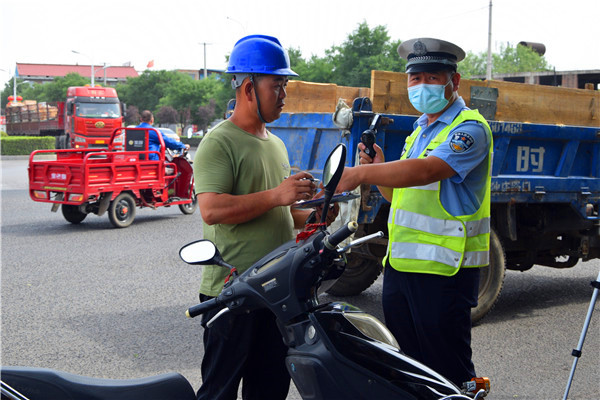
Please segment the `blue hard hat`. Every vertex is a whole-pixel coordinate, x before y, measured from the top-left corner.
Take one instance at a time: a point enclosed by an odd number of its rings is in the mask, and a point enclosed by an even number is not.
[[[292,76],[299,76],[290,67],[289,57],[286,51],[278,40],[274,37],[263,35],[250,35],[241,39],[235,44],[230,56],[226,73],[233,74],[262,74]]]

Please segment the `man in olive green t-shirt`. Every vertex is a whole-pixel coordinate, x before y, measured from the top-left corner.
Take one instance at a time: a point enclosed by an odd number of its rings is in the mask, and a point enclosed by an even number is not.
[[[279,118],[283,108],[288,77],[297,74],[290,69],[287,53],[276,38],[252,34],[238,41],[231,53],[227,72],[233,74],[232,86],[236,89],[236,105],[232,116],[209,132],[199,146],[194,163],[195,188],[203,221],[204,237],[214,242],[225,260],[242,272],[269,252],[293,238],[293,229],[303,227],[311,211],[291,209],[290,205],[299,200],[308,200],[314,196],[316,188],[309,173],[301,172],[292,175],[286,149],[283,142],[266,129],[266,124]],[[246,315],[222,314],[210,328],[205,325],[217,312],[203,314],[204,338],[204,357],[202,363],[202,385],[198,392],[198,399],[217,400],[236,400],[239,383],[243,379],[242,395],[244,399],[283,400],[288,396],[290,378],[285,365],[287,349],[284,345],[273,314],[266,310],[258,310]],[[217,266],[206,266],[203,270],[200,292],[200,301],[205,301],[221,293],[228,270]]]

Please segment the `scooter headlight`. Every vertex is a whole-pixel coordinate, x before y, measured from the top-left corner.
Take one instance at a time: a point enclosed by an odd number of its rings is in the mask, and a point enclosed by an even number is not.
[[[362,312],[344,312],[343,315],[350,323],[366,336],[370,338],[389,345],[399,350],[399,345],[391,332],[387,329],[383,323],[373,316]]]

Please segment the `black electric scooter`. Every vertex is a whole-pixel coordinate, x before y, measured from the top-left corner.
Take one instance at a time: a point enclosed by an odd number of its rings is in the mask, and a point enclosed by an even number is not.
[[[184,246],[180,251],[181,259],[190,264],[219,265],[230,269],[232,278],[228,281],[220,295],[189,309],[187,315],[192,318],[212,310],[222,309],[208,322],[209,326],[225,312],[240,314],[266,308],[275,314],[285,343],[289,348],[286,363],[290,375],[303,399],[471,399],[484,397],[489,390],[489,379],[478,386],[476,381],[467,382],[462,390],[433,370],[403,354],[391,332],[374,317],[349,304],[340,302],[319,304],[317,290],[322,283],[340,276],[345,266],[344,254],[348,247],[359,244],[382,234],[381,232],[361,238],[340,249],[339,244],[357,229],[357,222],[352,222],[331,234],[322,225],[308,237],[298,242],[293,240],[281,246],[264,257],[239,276],[235,267],[225,262],[214,244],[207,240],[200,240]],[[330,155],[324,167],[323,180],[325,187],[324,210],[328,210],[330,202],[343,171],[346,157],[346,146],[338,145]],[[325,221],[327,213],[323,213],[321,224]]]

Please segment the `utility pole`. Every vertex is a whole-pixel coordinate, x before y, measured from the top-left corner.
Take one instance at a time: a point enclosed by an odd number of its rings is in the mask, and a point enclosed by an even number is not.
[[[489,5],[489,14],[488,37],[488,42],[487,59],[487,63],[486,80],[491,80],[492,78],[492,51],[491,47],[492,35],[492,0],[490,0]]]
[[[204,77],[206,80],[207,76],[207,61],[206,50],[206,46],[211,43],[202,42],[198,44],[202,44],[204,47]]]

